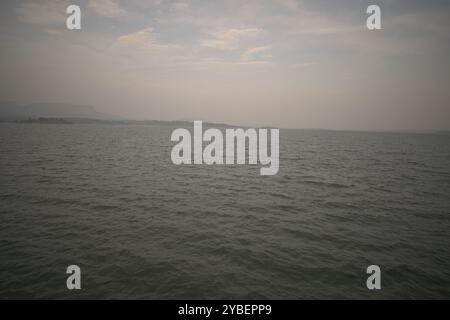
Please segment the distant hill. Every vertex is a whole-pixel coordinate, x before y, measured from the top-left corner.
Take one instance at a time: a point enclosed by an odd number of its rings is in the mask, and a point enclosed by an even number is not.
[[[174,126],[185,127],[191,127],[194,121],[174,120],[176,121],[153,120],[128,120],[97,112],[94,107],[87,105],[44,103],[24,105],[20,105],[14,102],[0,102],[0,122],[12,122],[38,124],[94,124],[109,124],[132,125]],[[234,127],[234,126],[221,123],[214,123],[203,121],[203,127]]]
[[[3,120],[6,122],[12,122],[26,124],[94,124],[117,125],[137,125],[160,126],[183,127],[192,127],[193,122],[185,121],[173,121],[151,120],[106,120],[87,118],[80,118],[64,117],[60,118],[50,117],[42,117],[36,118],[30,117],[26,119],[14,120]],[[203,127],[235,127],[235,126],[218,123],[203,122]]]
[[[172,121],[162,120],[104,120],[85,118],[64,118],[63,120],[76,124],[103,124],[136,125],[164,126],[188,127],[188,128],[193,126],[193,121],[182,121],[176,120]],[[236,127],[234,126],[221,123],[203,122],[203,127]]]
[[[51,117],[56,118],[84,118],[99,119],[112,120],[114,117],[97,112],[94,107],[87,105],[66,104],[52,103],[44,103],[25,105],[20,105],[13,102],[0,102],[0,120],[22,120],[30,118],[47,118]]]

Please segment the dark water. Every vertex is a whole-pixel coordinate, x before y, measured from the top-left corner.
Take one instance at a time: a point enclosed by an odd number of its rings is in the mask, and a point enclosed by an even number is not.
[[[46,125],[0,124],[0,298],[275,298],[450,298],[450,136],[441,134],[401,134],[311,131],[280,131],[280,172],[276,177],[259,176],[259,166],[174,166],[170,160],[170,127],[95,125]],[[375,263],[382,268],[382,290],[375,292],[366,289],[366,267]],[[73,263],[82,268],[82,291],[66,290],[66,267]]]

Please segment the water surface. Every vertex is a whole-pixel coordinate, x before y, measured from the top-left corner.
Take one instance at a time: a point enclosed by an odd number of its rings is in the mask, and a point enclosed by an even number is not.
[[[443,134],[380,133],[284,130],[280,132],[280,170],[277,176],[259,176],[260,166],[174,166],[170,160],[172,127],[128,125],[82,125],[10,124],[2,123],[0,129],[0,298],[28,298],[223,299],[380,298],[448,298],[450,293],[450,136]],[[365,269],[369,264],[378,264],[382,270],[382,290],[375,292],[367,290]],[[66,290],[66,267],[73,263],[82,268],[82,291]]]

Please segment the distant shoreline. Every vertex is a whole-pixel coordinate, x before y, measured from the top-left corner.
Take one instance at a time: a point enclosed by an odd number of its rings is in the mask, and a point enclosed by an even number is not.
[[[109,120],[89,118],[63,117],[28,117],[30,118],[17,120],[13,119],[0,119],[0,123],[7,123],[30,124],[87,124],[126,125],[142,125],[165,126],[182,126],[187,127],[192,126],[193,122],[191,121],[175,121],[153,120]],[[222,123],[218,123],[204,122],[204,125],[208,126],[223,127],[235,127],[234,125],[230,125]]]
[[[116,125],[141,125],[156,126],[179,127],[192,127],[194,121],[183,121],[177,120],[173,121],[165,120],[110,120],[90,118],[64,117],[40,117],[36,118],[30,117],[27,119],[0,119],[0,123],[34,124],[62,124],[66,125],[77,124],[93,124]],[[332,132],[346,132],[377,133],[410,134],[437,134],[450,135],[450,130],[374,130],[352,129],[336,129],[314,128],[281,128],[279,129],[288,131],[293,130]],[[237,125],[232,125],[223,123],[203,122],[203,126],[208,127],[237,127]],[[260,126],[257,128],[275,128],[272,126]],[[243,128],[248,128],[248,126],[239,126]]]
[[[30,118],[26,120],[18,120],[14,121],[15,123],[34,124],[73,124],[73,122],[71,122],[65,119],[61,118],[48,118],[40,117],[38,118]]]

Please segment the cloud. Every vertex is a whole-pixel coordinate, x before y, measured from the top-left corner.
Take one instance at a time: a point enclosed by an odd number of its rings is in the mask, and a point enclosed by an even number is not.
[[[245,51],[241,56],[241,60],[242,62],[246,62],[265,61],[272,58],[270,51],[272,48],[271,44],[266,46],[261,46],[252,48]]]
[[[315,62],[304,62],[300,63],[297,63],[292,65],[291,67],[297,69],[309,67],[318,64]]]
[[[89,8],[90,8],[95,11],[94,12],[100,16],[108,17],[113,18],[117,17],[124,16],[127,12],[115,2],[112,0],[89,0]]]
[[[239,61],[231,61],[218,58],[206,58],[196,61],[192,61],[191,66],[195,69],[202,70],[215,69],[232,70],[236,70],[240,67],[247,66],[267,66],[272,64],[268,61],[259,60]]]
[[[179,52],[180,46],[175,44],[165,43],[159,40],[159,35],[155,33],[152,27],[150,27],[118,37],[109,49],[109,53],[113,56],[119,57],[126,60],[122,60],[121,65],[131,68],[136,68],[144,73],[147,70],[157,68],[162,69],[173,68],[177,59],[184,54]]]
[[[238,49],[240,40],[241,38],[250,37],[254,37],[259,35],[262,33],[262,29],[256,28],[247,28],[245,29],[228,29],[223,31],[217,32],[212,34],[213,38],[202,41],[202,46],[219,50],[233,50]]]
[[[121,47],[132,47],[137,50],[146,51],[150,52],[159,51],[165,49],[170,49],[179,48],[179,46],[172,44],[167,44],[163,43],[158,40],[158,35],[154,32],[152,27],[148,27],[139,31],[125,35],[121,36],[116,40],[116,44]]]
[[[15,12],[19,21],[23,23],[35,25],[48,26],[64,23],[66,19],[66,9],[69,4],[65,1],[46,1],[38,3],[30,2],[25,2],[15,9]]]
[[[181,11],[185,10],[190,6],[187,3],[183,2],[176,2],[172,4],[172,8],[175,10]]]
[[[301,10],[301,7],[299,3],[295,0],[277,0],[274,2],[276,2],[281,5],[281,6],[291,10],[298,11],[296,10]]]

